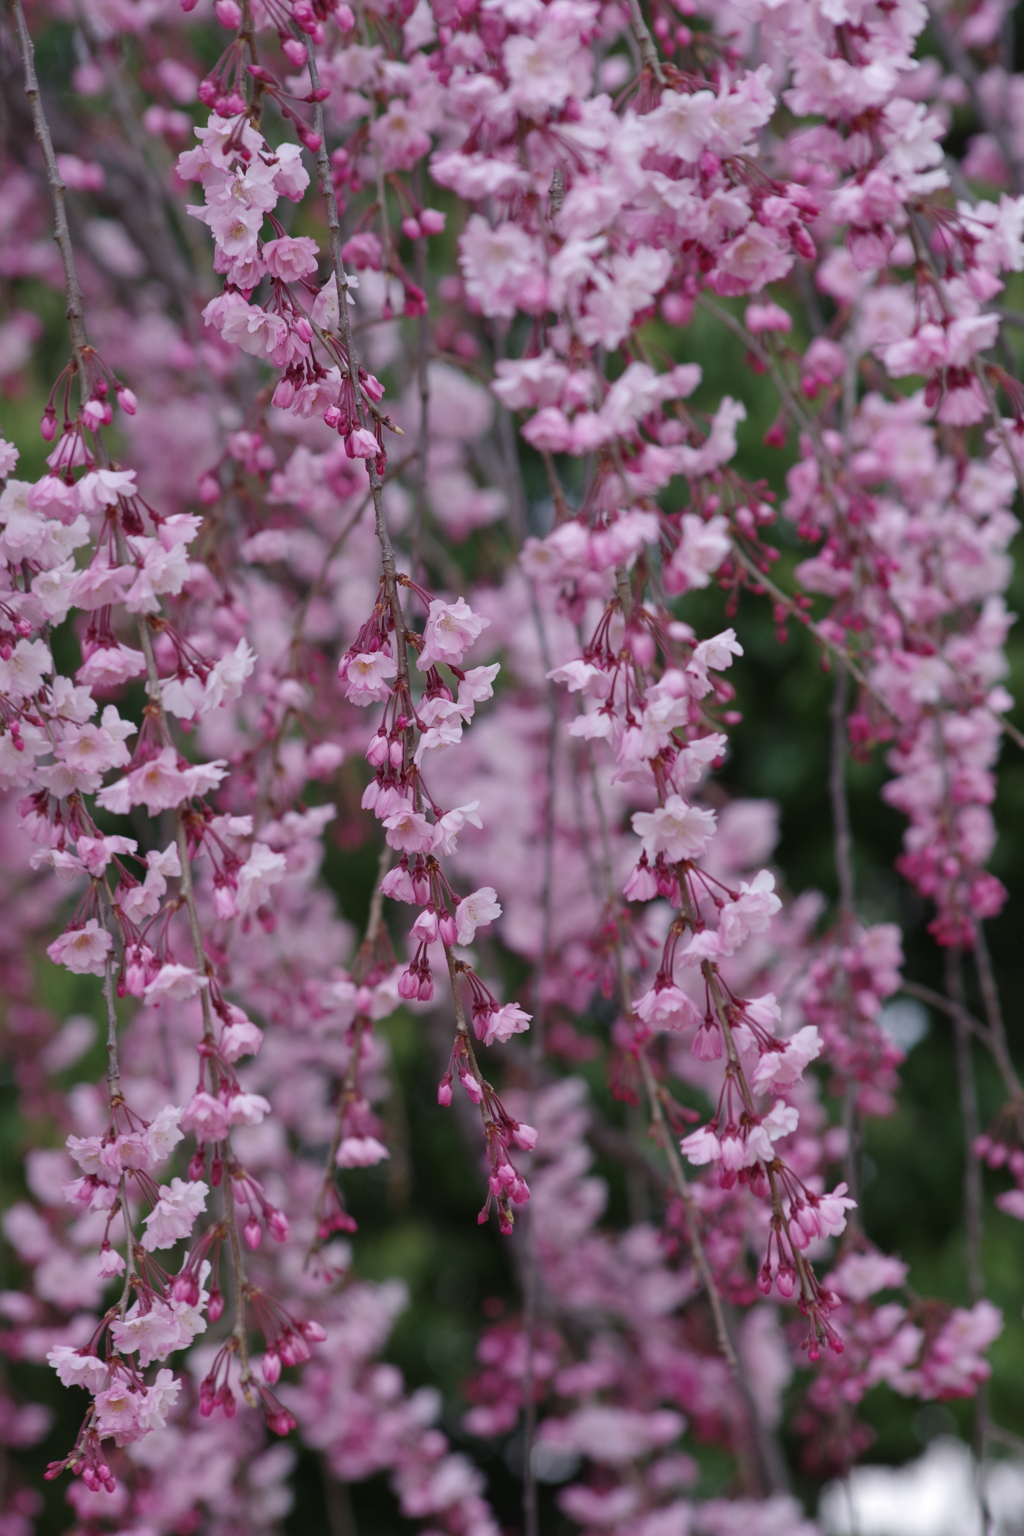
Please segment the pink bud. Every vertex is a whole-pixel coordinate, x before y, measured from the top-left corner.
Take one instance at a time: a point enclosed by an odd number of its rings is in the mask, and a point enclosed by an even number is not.
[[[262,1229],[259,1222],[255,1217],[251,1217],[244,1225],[244,1234],[247,1245],[253,1252],[259,1248],[262,1238]]]
[[[424,235],[435,235],[443,232],[446,222],[446,216],[443,212],[430,208],[424,208],[419,215],[419,223]]]
[[[214,9],[217,19],[223,27],[230,29],[238,29],[242,23],[242,11],[236,0],[215,0]]]
[[[282,51],[290,63],[297,68],[305,66],[307,56],[305,47],[296,38],[286,38],[281,45]]]
[[[83,422],[90,431],[97,431],[101,426],[110,424],[113,418],[112,408],[108,402],[93,398],[86,402],[82,409]]]
[[[295,399],[296,391],[294,383],[286,377],[281,377],[276,386],[272,398],[272,403],[275,407],[285,410],[289,409]]]
[[[261,1369],[264,1380],[270,1385],[275,1385],[280,1378],[282,1361],[276,1350],[268,1349],[263,1358]]]
[[[408,216],[402,219],[401,226],[403,231],[409,239],[415,240],[421,237],[422,231],[420,224],[415,217]]]
[[[218,481],[212,473],[207,473],[200,478],[198,490],[200,501],[207,506],[216,502],[220,495],[220,486]]]
[[[328,1338],[325,1330],[316,1320],[303,1320],[296,1325],[304,1338],[310,1342],[323,1342]]]
[[[443,943],[450,947],[457,942],[457,927],[455,918],[450,914],[444,914],[439,920],[439,935]]]
[[[348,4],[342,3],[336,6],[334,12],[335,22],[340,31],[344,33],[352,31],[355,25],[354,13]]]
[[[388,759],[389,751],[389,746],[386,734],[379,732],[372,737],[365,754],[367,761],[376,767],[380,767]]]
[[[364,459],[376,456],[378,450],[376,440],[372,432],[362,428],[357,428],[350,433],[346,441],[346,450],[348,457],[355,459],[360,458]]]
[[[49,407],[44,414],[40,424],[40,429],[41,435],[45,441],[49,442],[54,440],[57,430],[55,414]]]
[[[283,1212],[276,1208],[270,1207],[266,1213],[266,1221],[269,1232],[276,1241],[283,1242],[287,1240],[290,1232],[289,1224]]]
[[[434,985],[432,979],[429,974],[425,974],[420,977],[418,992],[418,1000],[422,1002],[427,1002],[431,1000],[434,994]]]
[[[399,978],[398,989],[399,996],[406,1000],[413,1000],[418,997],[419,989],[418,979],[411,969],[407,968]]]
[[[211,1292],[207,1309],[208,1317],[211,1322],[216,1322],[223,1314],[225,1305],[223,1295],[215,1285]]]
[[[437,1094],[438,1104],[443,1107],[449,1107],[452,1101],[453,1094],[451,1073],[447,1073],[438,1086]]]
[[[129,415],[136,414],[138,404],[137,398],[131,389],[123,385],[118,385],[116,389],[118,402],[122,410]]]

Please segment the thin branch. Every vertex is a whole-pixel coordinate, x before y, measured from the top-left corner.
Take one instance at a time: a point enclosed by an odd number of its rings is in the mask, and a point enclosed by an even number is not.
[[[43,153],[54,212],[55,236],[64,269],[67,300],[66,313],[76,365],[81,369],[82,353],[88,346],[82,291],[78,278],[67,215],[65,198],[66,188],[59,171],[48,122],[43,108],[35,66],[34,46],[27,25],[21,0],[10,0],[24,69],[25,93],[30,103],[35,134]]]

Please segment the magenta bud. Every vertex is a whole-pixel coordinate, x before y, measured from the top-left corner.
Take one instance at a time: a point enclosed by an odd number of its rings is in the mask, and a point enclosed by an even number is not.
[[[304,1320],[297,1324],[298,1328],[302,1335],[307,1341],[317,1343],[326,1341],[327,1335],[325,1330],[316,1320]]]
[[[406,236],[411,240],[415,240],[421,237],[422,233],[422,229],[418,220],[411,216],[407,216],[402,220],[401,227]]]
[[[420,979],[418,989],[418,1000],[422,1002],[427,1002],[431,1000],[434,994],[434,985],[432,979],[429,974],[425,974]]]
[[[424,208],[419,215],[419,224],[424,234],[433,235],[443,232],[446,222],[446,215],[442,212],[429,208]]]
[[[219,1289],[215,1285],[211,1292],[207,1310],[210,1321],[215,1323],[223,1314],[225,1305],[223,1296]]]
[[[55,414],[48,410],[44,415],[40,424],[40,429],[41,435],[45,441],[50,442],[54,440],[57,430]]]
[[[305,47],[295,38],[285,38],[281,44],[282,52],[291,64],[297,68],[301,68],[306,62],[307,56]]]
[[[236,0],[215,0],[214,9],[217,19],[221,25],[228,29],[236,29],[242,25],[242,11]]]
[[[132,390],[126,386],[120,384],[116,389],[118,402],[122,410],[129,415],[136,414],[138,403],[137,398]]]
[[[439,1082],[437,1093],[438,1104],[443,1107],[447,1107],[451,1104],[453,1095],[452,1082],[452,1078],[450,1072]]]
[[[457,941],[457,926],[454,917],[446,913],[439,921],[439,934],[443,943],[451,948]]]
[[[184,1271],[175,1278],[172,1289],[175,1300],[194,1306],[199,1298],[199,1288],[194,1276],[190,1271]]]
[[[398,987],[399,996],[406,1000],[415,1000],[419,994],[419,985],[416,975],[408,967],[402,974],[399,980]]]
[[[258,1249],[262,1240],[262,1229],[258,1220],[253,1216],[244,1225],[244,1236],[248,1247],[254,1252]]]
[[[265,1381],[270,1385],[276,1384],[280,1377],[282,1361],[279,1355],[276,1351],[268,1349],[263,1358],[261,1369]]]

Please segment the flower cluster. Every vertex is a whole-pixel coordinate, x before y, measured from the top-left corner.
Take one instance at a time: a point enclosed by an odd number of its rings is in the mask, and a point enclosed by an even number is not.
[[[435,1099],[481,1224],[495,1208],[511,1278],[480,1336],[463,1427],[522,1471],[526,1536],[538,1535],[537,1480],[556,1482],[559,1516],[610,1536],[762,1536],[815,1530],[787,1490],[787,1455],[819,1482],[869,1447],[858,1405],[879,1384],[920,1401],[975,1394],[1003,1317],[984,1295],[980,1161],[1013,1176],[996,1207],[1024,1217],[1024,1104],[985,934],[1008,894],[994,873],[996,768],[1013,701],[1004,685],[1015,495],[1024,488],[1024,406],[1002,297],[1024,265],[1024,107],[1004,5],[924,7],[919,0],[478,0],[282,0],[83,7],[70,79],[37,80],[32,34],[64,10],[11,0],[35,142],[19,107],[4,145],[2,274],[16,302],[0,328],[0,390],[39,403],[41,443],[0,441],[0,969],[10,1070],[28,1132],[22,1189],[2,1217],[22,1288],[0,1293],[0,1349],[88,1394],[80,1433],[55,1460],[83,1531],[275,1531],[290,1505],[294,1434],[324,1462],[332,1524],[337,1487],[387,1472],[402,1515],[434,1536],[492,1536],[517,1518],[488,1503],[484,1473],[436,1427],[451,1406],[378,1359],[406,1298],[398,1281],[365,1281],[366,1221],[437,1198],[433,1165],[407,1144]],[[906,984],[951,1020],[965,1134],[969,1305],[920,1295],[861,1209],[864,1120],[899,1113],[902,1060],[886,1008]],[[837,682],[829,777],[839,903],[788,889],[776,807],[737,795],[734,751],[765,606],[781,640],[797,627]],[[843,776],[881,746],[890,775],[881,798],[907,819],[897,873],[928,906],[947,991],[934,991],[923,932],[904,947],[895,898],[858,892]],[[978,1120],[971,1038],[991,1051],[1008,1101],[986,1131]],[[0,1395],[0,1455],[46,1436],[42,1411]],[[720,1446],[734,1472],[722,1497],[699,1498],[696,1441]],[[35,317],[41,287],[63,296],[68,343]],[[15,1485],[4,1535],[28,1536],[33,1490]],[[725,392],[712,337],[746,353]],[[763,416],[765,450],[794,447],[777,477],[751,436]],[[953,107],[977,117],[960,162]],[[614,1195],[597,1158],[622,1165]]]

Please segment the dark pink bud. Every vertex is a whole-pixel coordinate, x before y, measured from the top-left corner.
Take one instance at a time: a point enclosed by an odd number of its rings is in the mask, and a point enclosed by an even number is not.
[[[262,1229],[260,1223],[255,1217],[251,1217],[244,1225],[244,1236],[248,1247],[253,1251],[258,1249],[262,1240]]]
[[[280,1355],[272,1349],[268,1349],[263,1358],[261,1369],[264,1380],[270,1385],[276,1384],[280,1377],[282,1363]]]

